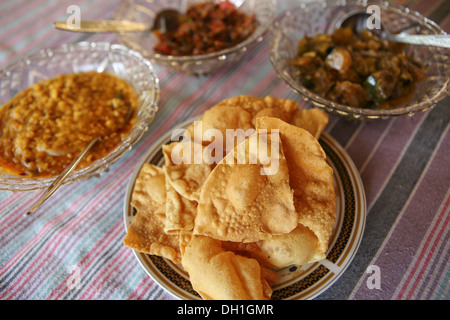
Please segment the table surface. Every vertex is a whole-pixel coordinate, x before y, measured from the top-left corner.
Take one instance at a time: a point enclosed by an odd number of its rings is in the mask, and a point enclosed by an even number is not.
[[[123,216],[125,194],[132,174],[140,158],[159,137],[176,124],[202,113],[208,108],[226,98],[243,94],[258,96],[270,95],[301,101],[301,97],[290,90],[277,76],[268,59],[267,43],[263,41],[247,52],[243,60],[233,67],[225,67],[210,76],[196,77],[171,72],[155,65],[162,88],[158,113],[140,142],[107,172],[100,177],[62,187],[37,211],[29,217],[22,216],[40,195],[40,191],[18,192],[0,191],[0,300],[86,299],[124,300],[129,299],[168,300],[175,299],[148,276],[139,264],[132,251],[121,243],[125,234]],[[450,298],[449,232],[450,174],[449,166],[450,152],[449,111],[450,99],[446,98],[431,110],[413,116],[366,122],[354,122],[332,115],[325,131],[335,138],[353,160],[363,182],[367,203],[367,212],[365,230],[359,249],[347,270],[333,285],[315,299],[366,299],[375,300],[418,299],[437,300]],[[67,2],[55,0],[3,0],[0,4],[0,67],[4,67],[32,51],[65,43],[87,40],[117,42],[115,34],[88,34],[64,32],[53,29],[52,21],[67,19]],[[418,12],[438,23],[446,32],[450,31],[450,2],[446,0],[402,0],[395,2]],[[112,17],[120,0],[74,0],[69,3],[79,5],[83,19],[106,19]],[[369,286],[371,266],[377,266],[381,276],[380,289]],[[77,270],[81,286],[75,288],[69,285],[75,269]],[[279,10],[288,5],[286,1],[280,1]]]

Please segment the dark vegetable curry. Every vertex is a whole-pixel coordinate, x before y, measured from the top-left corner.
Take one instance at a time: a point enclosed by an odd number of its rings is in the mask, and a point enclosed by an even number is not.
[[[296,75],[305,87],[317,94],[338,103],[358,108],[392,108],[406,102],[413,92],[417,83],[425,78],[424,69],[421,64],[405,54],[404,45],[382,40],[369,30],[365,30],[359,35],[355,35],[351,29],[338,29],[332,34],[319,34],[313,37],[305,37],[298,42],[297,56],[289,62],[295,69]]]
[[[251,35],[255,29],[256,20],[254,16],[248,15],[241,11],[232,3],[228,1],[222,1],[217,3],[209,2],[203,2],[191,4],[186,13],[181,15],[178,19],[178,27],[176,31],[163,33],[159,31],[152,31],[158,39],[158,41],[154,48],[155,52],[162,54],[179,56],[205,54],[222,50],[233,46],[241,42]]]

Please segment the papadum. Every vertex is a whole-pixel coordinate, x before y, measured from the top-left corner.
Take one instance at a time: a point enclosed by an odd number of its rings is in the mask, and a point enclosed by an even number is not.
[[[273,285],[280,277],[273,271],[292,265],[302,265],[325,258],[336,217],[336,203],[332,168],[327,163],[326,155],[318,140],[328,122],[328,115],[317,109],[301,110],[297,102],[270,96],[262,97],[239,96],[224,100],[206,111],[201,118],[189,126],[181,141],[175,141],[163,146],[164,168],[145,163],[137,177],[132,194],[132,205],[137,210],[124,239],[124,244],[137,251],[161,256],[181,265],[187,272],[193,287],[204,299],[270,299]],[[244,132],[244,138],[234,136],[232,142],[223,140],[229,129]]]
[[[278,278],[275,273],[268,270],[264,270],[255,259],[244,257],[223,249],[221,241],[205,236],[193,236],[188,245],[184,248],[184,252],[182,260],[182,266],[188,272],[191,283],[194,289],[206,300],[266,300],[270,299],[272,292],[271,284]]]
[[[273,234],[288,233],[296,227],[298,222],[298,217],[295,211],[292,190],[289,185],[289,176],[288,167],[278,135],[268,134],[255,134],[240,144],[221,161],[210,174],[203,187],[200,196],[194,230],[194,234],[205,235],[225,241],[252,242],[270,238]],[[263,159],[261,149],[272,150],[267,159]],[[260,143],[265,146],[257,149],[250,146],[255,146]]]
[[[265,117],[257,119],[256,127],[259,130],[263,129],[268,130],[275,128],[279,130],[283,148],[289,171],[290,185],[294,192],[294,198],[295,210],[299,218],[298,222],[309,229],[314,232],[318,239],[317,255],[324,255],[328,247],[328,242],[331,236],[335,221],[336,215],[336,200],[333,176],[333,170],[327,162],[325,153],[317,139],[306,130],[284,122],[278,119]]]
[[[165,184],[165,176],[163,170],[156,166],[149,164],[144,164],[136,180],[132,196],[131,202],[137,211],[130,224],[123,240],[123,244],[134,250],[164,257],[176,263],[180,263],[181,259],[181,255],[179,245],[179,237],[176,235],[169,235],[164,232],[165,224],[165,201],[166,197]]]

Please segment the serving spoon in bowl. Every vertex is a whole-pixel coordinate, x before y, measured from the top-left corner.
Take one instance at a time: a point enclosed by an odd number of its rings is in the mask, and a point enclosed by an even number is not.
[[[90,141],[88,145],[75,157],[72,161],[55,179],[52,183],[45,191],[40,197],[33,205],[24,215],[27,216],[34,212],[61,186],[64,181],[75,168],[79,165],[82,160],[91,149],[98,143],[102,140],[104,136],[98,136]],[[118,130],[126,126],[130,119],[133,113],[133,109],[130,104],[128,110],[121,127],[116,130]]]
[[[80,154],[75,158],[73,160],[57,177],[41,196],[25,214],[27,216],[35,211],[60,187],[63,182],[71,172],[75,169],[85,156],[103,137],[97,137],[90,142]]]
[[[178,20],[180,13],[174,9],[165,9],[158,12],[154,20],[153,25],[144,23],[124,20],[81,20],[79,26],[74,26],[69,24],[65,21],[54,21],[54,27],[61,30],[70,31],[96,33],[123,32],[138,32],[158,30],[163,33],[176,31],[178,27]]]
[[[382,21],[380,21],[380,27],[369,29],[374,33],[382,39],[394,42],[417,45],[433,46],[437,47],[450,48],[450,35],[443,34],[435,35],[412,35],[403,33],[393,34],[389,32]],[[353,30],[354,34],[358,34],[363,30],[368,29],[368,20],[372,15],[364,11],[351,11],[339,20],[336,24],[337,28],[341,27],[345,28],[347,27]]]

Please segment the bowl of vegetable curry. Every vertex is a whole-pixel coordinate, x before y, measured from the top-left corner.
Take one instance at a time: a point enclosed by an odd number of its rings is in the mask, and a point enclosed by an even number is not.
[[[350,11],[363,10],[373,4],[380,8],[380,15],[389,30],[401,30],[413,34],[445,34],[439,26],[417,13],[402,7],[384,2],[372,0],[363,5],[357,0],[347,1],[345,5],[331,1],[324,1],[324,5],[313,2],[289,9],[276,20],[269,38],[270,59],[278,76],[305,99],[330,113],[357,119],[384,119],[394,116],[413,115],[418,112],[428,110],[448,95],[449,89],[450,67],[447,61],[450,49],[436,47],[400,44],[381,39],[375,33],[368,29],[356,34],[352,29],[335,27],[338,20]]]

